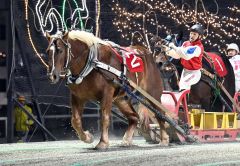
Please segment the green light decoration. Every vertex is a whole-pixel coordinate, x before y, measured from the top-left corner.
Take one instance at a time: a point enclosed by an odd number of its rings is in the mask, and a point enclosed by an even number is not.
[[[67,25],[65,21],[65,14],[66,4],[66,0],[63,0],[62,11],[62,19],[65,31],[66,30],[68,29]],[[80,29],[83,30],[84,30],[84,28],[82,18],[79,10],[77,11],[78,13],[78,15],[80,23]],[[77,2],[74,0],[73,1],[77,9],[79,9]]]

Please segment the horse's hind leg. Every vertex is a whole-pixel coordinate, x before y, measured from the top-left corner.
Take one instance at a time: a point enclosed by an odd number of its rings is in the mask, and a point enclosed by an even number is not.
[[[72,116],[71,123],[73,127],[77,133],[79,138],[86,143],[92,143],[94,139],[92,134],[87,131],[84,131],[82,127],[82,115],[84,102],[81,101],[76,97],[72,95]]]
[[[164,146],[168,146],[169,144],[169,136],[166,130],[166,122],[165,122],[158,120],[160,128],[160,142],[161,140],[160,145]]]
[[[135,129],[137,125],[138,119],[138,114],[133,111],[133,109],[127,101],[123,99],[119,99],[115,100],[115,102],[116,105],[119,109],[127,118],[128,119],[129,125],[124,135],[123,140],[123,145],[126,146],[130,146],[132,143],[132,137]]]
[[[163,121],[157,118],[157,116],[152,113],[152,112],[148,110],[142,105],[140,105],[139,109],[139,113],[142,118],[140,116],[140,124],[142,124],[142,126],[140,126],[146,140],[147,137],[149,139],[147,140],[151,139],[151,141],[155,142],[159,142],[159,137],[157,138],[152,137],[150,134],[151,130],[149,126],[150,123],[158,123],[160,127],[160,145],[164,146],[168,146],[169,142],[169,136],[166,130],[166,126],[167,126],[166,122]],[[146,122],[141,123],[141,119]],[[155,108],[156,110],[160,110],[156,107]],[[148,135],[150,136],[147,136]]]
[[[139,124],[138,122],[139,127],[138,130],[143,137],[144,137],[147,142],[152,143],[158,143],[160,142],[160,138],[159,135],[160,135],[159,131],[154,130],[151,129],[150,124],[158,124],[158,120],[156,118],[155,114],[153,113],[143,105],[141,104],[139,104],[138,112],[139,118]]]

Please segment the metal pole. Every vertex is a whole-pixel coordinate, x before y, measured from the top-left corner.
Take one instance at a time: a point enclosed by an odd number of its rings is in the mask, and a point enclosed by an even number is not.
[[[7,69],[8,73],[7,82],[7,103],[8,101],[7,110],[7,134],[6,138],[8,143],[12,143],[13,142],[14,134],[13,115],[13,106],[12,91],[13,83],[12,79],[14,76],[13,67],[12,69],[14,52],[13,44],[14,40],[11,39],[15,36],[11,35],[14,34],[15,31],[14,25],[12,11],[12,0],[10,1],[6,1],[8,7],[6,7],[10,10],[8,13],[8,20],[9,20],[7,25],[8,33],[7,37],[8,43],[7,63]]]

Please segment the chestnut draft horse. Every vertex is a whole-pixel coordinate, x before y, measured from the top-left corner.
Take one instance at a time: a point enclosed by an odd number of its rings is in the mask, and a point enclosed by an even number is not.
[[[97,67],[94,63],[95,60],[106,66],[113,67],[119,71],[122,71],[123,65],[116,55],[117,51],[113,49],[113,45],[96,37],[92,34],[84,31],[73,30],[63,34],[59,33],[51,36],[46,34],[49,44],[47,49],[49,70],[48,74],[52,83],[57,83],[61,77],[61,74],[66,74],[71,95],[72,114],[72,118],[71,122],[79,137],[83,141],[87,143],[93,143],[93,135],[88,131],[84,131],[81,118],[83,111],[84,103],[90,100],[100,101],[101,109],[101,135],[100,142],[96,145],[96,149],[106,149],[109,145],[108,130],[110,122],[110,115],[113,102],[126,117],[127,117],[129,125],[123,137],[123,146],[130,146],[132,143],[132,137],[135,129],[138,123],[139,118],[145,120],[147,118],[143,115],[138,115],[130,101],[123,97],[125,93],[119,86],[113,83],[112,79],[119,80],[119,77],[110,72]],[[156,65],[150,52],[142,46],[130,46],[129,49],[133,49],[142,60],[144,69],[143,72],[136,73],[127,71],[126,76],[136,83],[143,89],[160,102],[160,98],[163,90],[161,77]],[[157,120],[160,126],[160,144],[165,145],[169,144],[169,137],[165,128],[165,122]]]

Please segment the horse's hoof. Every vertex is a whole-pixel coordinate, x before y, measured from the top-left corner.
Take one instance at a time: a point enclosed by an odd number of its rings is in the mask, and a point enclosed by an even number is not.
[[[95,149],[98,150],[104,150],[108,148],[109,147],[109,143],[105,143],[100,141],[96,146]]]
[[[83,141],[86,143],[90,143],[88,144],[93,143],[94,140],[94,136],[88,131],[83,132],[85,133],[86,137],[87,138]]]
[[[165,147],[169,146],[169,143],[167,142],[160,142],[159,145],[161,147]]]
[[[123,140],[120,146],[124,147],[128,147],[132,146],[132,142]]]

